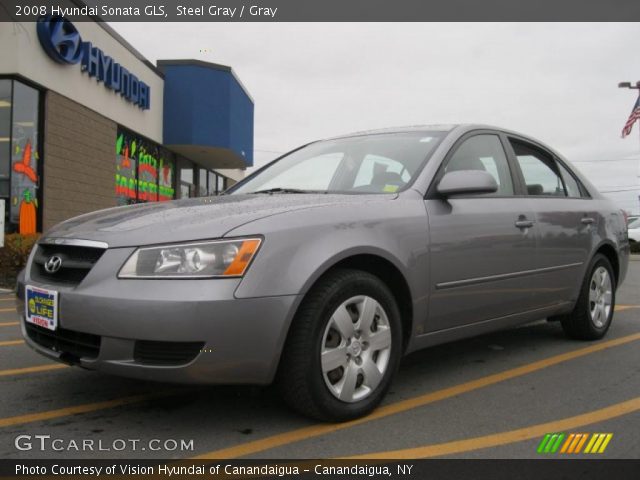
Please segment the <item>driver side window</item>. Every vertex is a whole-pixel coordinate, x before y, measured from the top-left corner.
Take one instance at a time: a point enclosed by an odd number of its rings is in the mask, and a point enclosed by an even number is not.
[[[451,171],[474,170],[484,171],[493,176],[498,186],[498,190],[494,193],[484,195],[489,196],[499,196],[514,195],[514,190],[512,178],[506,155],[499,137],[493,134],[480,134],[467,139],[458,147],[447,163],[444,169],[445,173]]]

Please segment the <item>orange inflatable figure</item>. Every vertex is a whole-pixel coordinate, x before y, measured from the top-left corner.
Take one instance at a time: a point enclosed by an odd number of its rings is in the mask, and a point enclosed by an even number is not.
[[[26,189],[23,193],[23,199],[20,204],[19,213],[19,233],[22,235],[36,234],[36,200],[33,198],[30,190]]]
[[[21,162],[16,162],[13,166],[14,171],[24,175],[28,178],[35,184],[37,183],[38,179],[35,169],[31,165],[31,154],[32,150],[31,143],[27,142],[25,146]]]

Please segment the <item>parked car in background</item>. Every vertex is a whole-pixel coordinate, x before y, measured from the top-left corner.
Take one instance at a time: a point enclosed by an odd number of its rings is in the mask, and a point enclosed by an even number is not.
[[[635,218],[628,223],[628,237],[631,242],[640,242],[640,218]]]
[[[612,324],[616,291],[627,271],[629,248],[624,215],[556,152],[536,140],[504,129],[473,125],[402,128],[355,134],[307,144],[262,168],[217,198],[200,198],[115,208],[77,217],[57,225],[42,236],[18,282],[23,334],[28,345],[43,355],[63,362],[119,375],[166,382],[268,384],[276,380],[288,405],[310,417],[341,422],[367,414],[382,400],[404,354],[437,344],[546,318],[559,321],[569,337],[590,340],[602,338]]]

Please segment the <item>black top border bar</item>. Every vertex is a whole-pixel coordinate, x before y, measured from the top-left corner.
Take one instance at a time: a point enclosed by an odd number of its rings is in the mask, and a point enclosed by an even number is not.
[[[640,0],[475,0],[236,0],[10,0],[3,0],[0,4],[0,21],[9,22],[35,21],[41,15],[62,15],[73,21],[124,22],[274,22],[416,22],[451,21],[640,21]]]

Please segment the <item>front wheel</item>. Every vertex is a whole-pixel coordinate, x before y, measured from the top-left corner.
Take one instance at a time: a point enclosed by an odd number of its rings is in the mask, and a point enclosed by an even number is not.
[[[400,360],[402,347],[402,330],[399,310],[393,296],[385,284],[377,277],[366,272],[345,269],[335,271],[322,278],[307,295],[295,318],[286,343],[278,375],[278,383],[284,399],[292,408],[308,416],[325,421],[343,421],[359,417],[368,413],[379,404],[389,387]]]
[[[572,338],[584,340],[596,340],[604,337],[611,324],[615,306],[615,276],[609,260],[603,255],[597,254],[591,261],[581,288],[580,294],[573,312],[560,318],[565,334]]]

